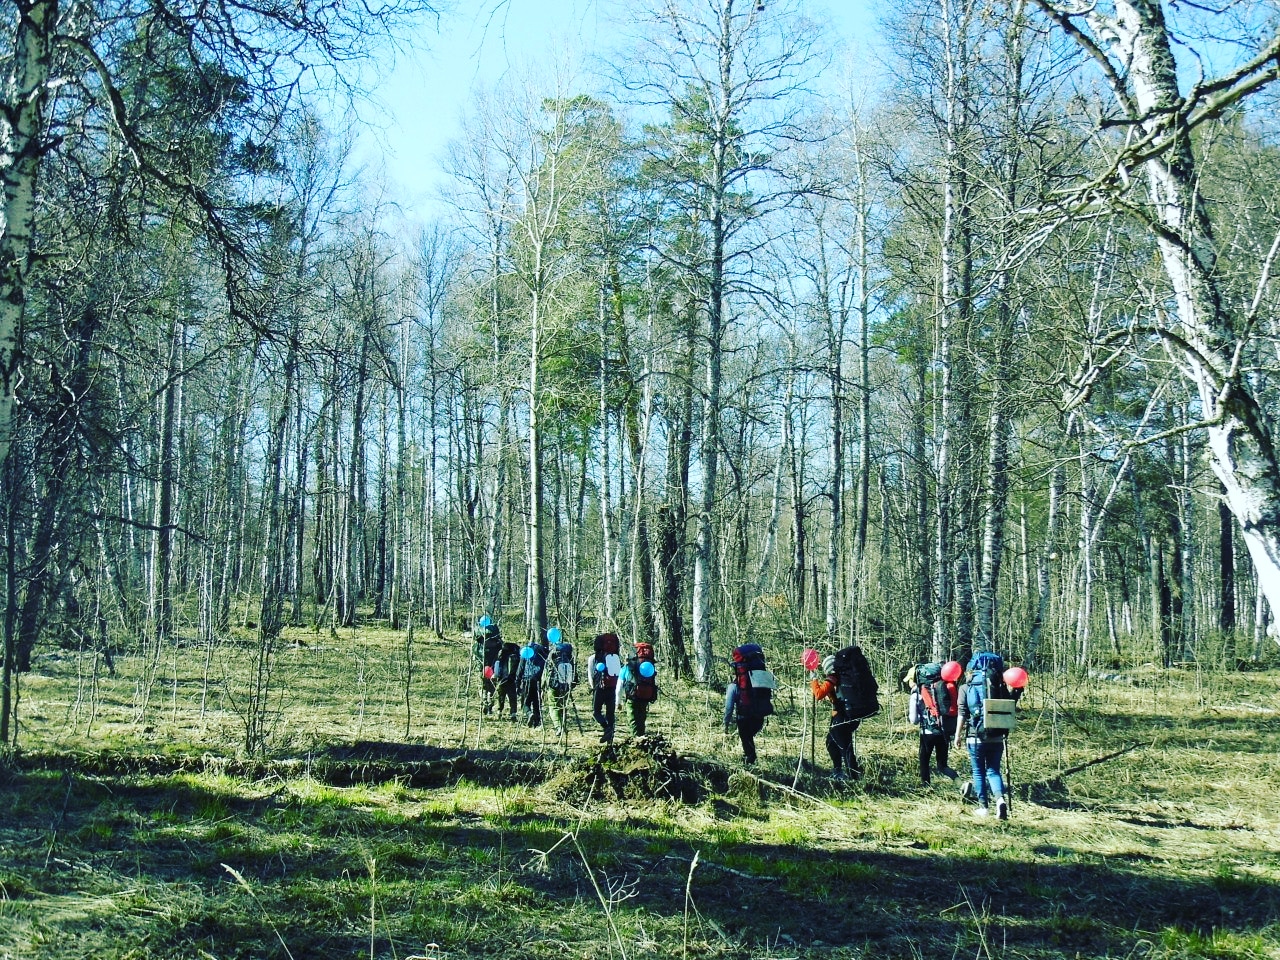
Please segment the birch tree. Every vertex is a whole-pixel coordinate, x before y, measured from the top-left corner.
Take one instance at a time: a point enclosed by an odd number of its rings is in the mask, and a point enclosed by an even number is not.
[[[1153,237],[1168,283],[1168,295],[1147,303],[1143,317],[1107,334],[1086,359],[1071,400],[1084,399],[1107,355],[1119,355],[1138,338],[1154,338],[1165,346],[1195,391],[1199,420],[1189,425],[1206,430],[1210,460],[1274,614],[1280,608],[1280,466],[1274,446],[1274,418],[1259,401],[1254,378],[1246,363],[1252,339],[1273,329],[1273,268],[1280,249],[1280,223],[1272,223],[1275,239],[1258,262],[1246,265],[1255,287],[1250,298],[1227,298],[1223,275],[1233,266],[1220,258],[1195,147],[1195,134],[1231,110],[1248,109],[1251,100],[1280,76],[1280,28],[1265,6],[1249,7],[1238,21],[1227,22],[1236,11],[1219,13],[1198,8],[1185,14],[1215,32],[1214,46],[1197,49],[1189,39],[1191,54],[1181,66],[1175,52],[1186,40],[1160,0],[1125,0],[1080,6],[1037,0],[1038,8],[1080,49],[1083,68],[1110,93],[1101,140],[1108,150],[1086,182],[1059,198],[1066,217],[1074,219],[1105,208],[1130,217]],[[1223,50],[1231,50],[1235,60],[1214,76],[1208,69]]]
[[[694,293],[706,330],[702,370],[703,410],[699,440],[701,483],[697,506],[692,605],[692,631],[697,680],[708,683],[713,677],[713,605],[720,446],[722,371],[725,331],[733,319],[732,299],[744,286],[744,269],[753,249],[747,229],[785,202],[787,194],[770,185],[789,141],[804,139],[798,114],[815,63],[816,27],[801,16],[796,0],[762,3],[751,0],[654,0],[643,14],[637,79],[628,83],[645,101],[670,110],[671,123],[654,131],[650,169],[667,191],[668,203],[695,223],[699,242],[668,253],[678,266],[698,279]]]

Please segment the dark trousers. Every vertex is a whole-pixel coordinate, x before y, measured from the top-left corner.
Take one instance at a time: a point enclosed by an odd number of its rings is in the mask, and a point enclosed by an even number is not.
[[[826,745],[835,772],[840,772],[846,764],[850,773],[856,772],[859,765],[854,751],[853,742],[854,733],[860,724],[860,720],[847,720],[833,715],[826,740]]]
[[[596,722],[602,729],[602,742],[611,743],[614,737],[615,723],[615,690],[611,688],[599,687],[593,693],[593,715]]]
[[[939,733],[921,733],[919,744],[919,770],[921,781],[926,785],[930,783],[930,759],[936,752],[936,766],[939,772],[947,769],[949,738],[945,732]]]
[[[523,701],[524,710],[530,727],[539,727],[542,721],[541,714],[541,688],[539,683],[535,681],[529,681],[524,684]]]
[[[517,710],[517,694],[515,681],[510,679],[499,682],[486,678],[482,678],[483,702],[484,713],[491,713],[496,695],[499,716],[504,712],[504,706],[514,718]]]
[[[747,764],[754,764],[757,759],[757,752],[754,740],[755,736],[760,732],[764,724],[764,717],[743,717],[739,716],[736,720],[737,728],[743,751],[744,759]]]
[[[481,680],[482,686],[482,707],[483,713],[488,714],[492,712],[496,690],[496,684],[492,679],[482,676]]]
[[[650,703],[647,701],[630,700],[629,704],[632,733],[637,737],[645,735],[645,730],[648,710]]]

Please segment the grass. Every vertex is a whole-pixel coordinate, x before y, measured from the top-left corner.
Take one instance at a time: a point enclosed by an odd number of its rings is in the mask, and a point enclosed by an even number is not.
[[[215,684],[202,689],[203,651],[183,650],[140,716],[140,663],[124,656],[91,694],[77,681],[91,670],[65,651],[44,656],[22,681],[20,752],[0,776],[0,960],[23,958],[493,958],[540,957],[819,958],[1255,958],[1280,956],[1280,760],[1273,673],[1143,672],[1132,685],[1034,678],[1010,757],[1016,794],[1010,822],[976,822],[945,779],[924,789],[915,778],[913,733],[901,720],[901,696],[886,691],[884,712],[858,732],[868,775],[855,785],[831,784],[799,710],[775,716],[760,739],[761,763],[743,773],[737,743],[719,731],[716,694],[668,684],[649,721],[704,784],[699,800],[561,799],[569,761],[599,749],[582,690],[568,736],[480,717],[466,687],[468,644],[434,639],[415,651],[417,685],[403,690],[403,638],[387,632],[365,631],[283,649],[274,676],[280,708],[267,758],[239,757],[238,648],[219,649]]]

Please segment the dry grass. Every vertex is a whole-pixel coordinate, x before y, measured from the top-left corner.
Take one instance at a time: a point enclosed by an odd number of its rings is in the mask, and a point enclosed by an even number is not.
[[[1258,958],[1280,956],[1280,727],[1276,673],[1223,674],[1149,670],[1115,682],[1035,677],[1009,757],[1017,794],[1010,822],[976,822],[949,782],[920,787],[901,695],[886,693],[884,713],[859,732],[867,777],[844,788],[827,780],[819,729],[816,770],[807,766],[812,740],[799,684],[760,739],[761,761],[752,773],[741,771],[738,745],[719,730],[720,692],[667,684],[648,725],[671,750],[646,777],[680,764],[701,789],[698,799],[619,800],[581,778],[599,762],[637,771],[644,757],[601,758],[583,690],[567,735],[479,717],[466,643],[442,640],[416,645],[409,696],[403,637],[366,631],[282,649],[273,675],[269,758],[240,757],[243,648],[186,649],[161,664],[148,696],[137,658],[118,658],[116,677],[94,676],[91,661],[66,652],[45,656],[22,682],[20,755],[0,776],[0,958],[369,957],[690,957]]]

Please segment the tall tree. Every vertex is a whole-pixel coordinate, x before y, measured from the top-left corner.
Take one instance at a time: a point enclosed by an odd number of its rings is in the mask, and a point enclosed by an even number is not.
[[[692,626],[697,678],[705,683],[713,679],[713,606],[724,337],[732,316],[731,298],[744,289],[752,243],[748,229],[791,198],[771,180],[789,143],[807,138],[799,119],[815,59],[816,27],[801,17],[796,0],[762,3],[748,0],[663,0],[650,4],[642,20],[643,34],[638,77],[629,84],[650,102],[668,108],[672,118],[666,126],[654,129],[650,170],[667,194],[669,207],[695,226],[688,243],[667,249],[667,255],[697,280],[693,293],[706,324],[700,450],[701,484],[696,521],[692,608]]]
[[[1182,69],[1174,51],[1183,41],[1160,0],[1116,0],[1082,9],[1036,0],[1041,12],[1077,44],[1083,59],[1114,100],[1105,117],[1104,153],[1085,186],[1066,198],[1070,214],[1085,215],[1100,207],[1131,217],[1155,239],[1171,296],[1148,306],[1145,319],[1107,334],[1098,353],[1088,357],[1080,383],[1082,396],[1095,378],[1096,359],[1106,349],[1142,338],[1157,338],[1172,352],[1195,391],[1200,426],[1207,432],[1212,470],[1218,476],[1273,612],[1280,610],[1280,466],[1274,445],[1275,425],[1240,359],[1248,354],[1252,338],[1272,327],[1271,318],[1260,315],[1280,244],[1273,244],[1263,262],[1239,265],[1253,277],[1259,294],[1238,308],[1223,298],[1223,271],[1231,266],[1217,254],[1212,221],[1195,151],[1194,133],[1230,110],[1249,106],[1250,99],[1280,76],[1280,31],[1263,7],[1251,8],[1237,21],[1234,12],[1187,11],[1187,24],[1203,37],[1207,21],[1214,37],[1213,48]],[[1190,75],[1225,49],[1239,52],[1238,59],[1217,76]]]

